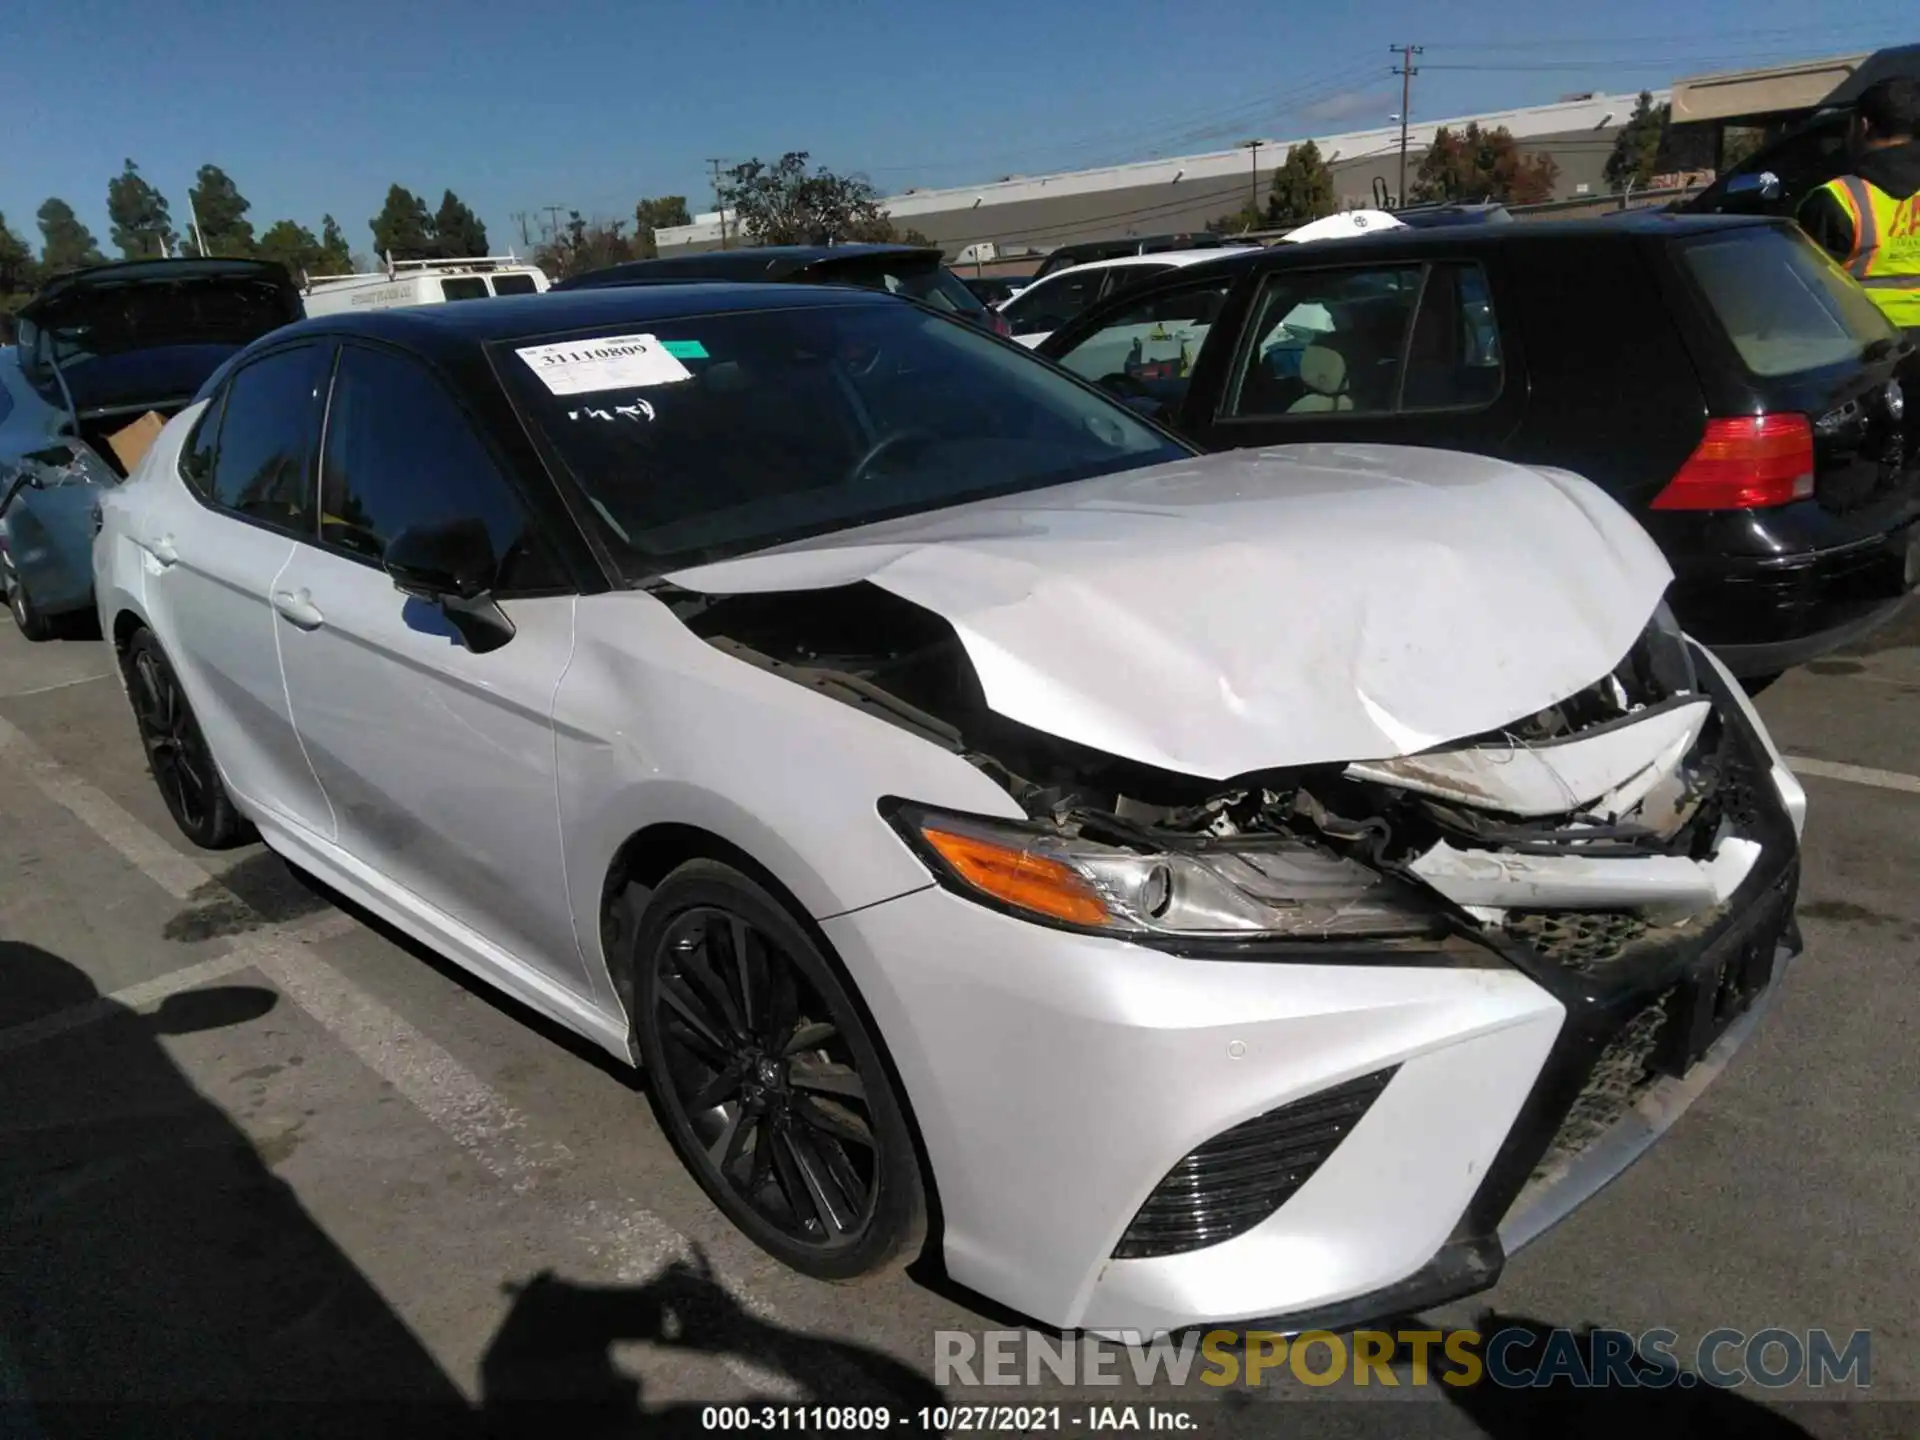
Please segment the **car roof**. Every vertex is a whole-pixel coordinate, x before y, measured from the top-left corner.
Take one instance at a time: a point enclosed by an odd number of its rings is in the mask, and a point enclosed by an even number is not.
[[[671,279],[683,271],[743,280],[777,279],[815,265],[844,263],[873,258],[901,257],[938,263],[942,254],[937,248],[887,243],[865,243],[830,246],[779,246],[749,247],[624,262],[562,281],[555,289],[591,288],[597,285],[625,283],[630,280]]]
[[[1230,245],[1216,248],[1124,255],[1089,261],[1055,270],[1043,278],[1049,282],[1062,275],[1109,268],[1136,267],[1146,265],[1167,265],[1182,267],[1203,263],[1213,263],[1250,253],[1263,253],[1266,247],[1255,245]]]
[[[1417,258],[1429,253],[1456,254],[1500,247],[1552,245],[1575,240],[1654,238],[1684,238],[1692,235],[1748,227],[1782,227],[1793,222],[1770,216],[1716,215],[1644,210],[1616,213],[1597,219],[1542,220],[1504,224],[1429,227],[1398,227],[1371,234],[1253,248],[1203,252],[1201,258],[1212,268],[1237,274],[1249,269],[1292,268],[1363,260],[1373,255]],[[1143,284],[1171,283],[1177,277],[1163,275]]]
[[[651,286],[614,286],[326,315],[306,320],[274,332],[264,344],[304,335],[359,335],[383,340],[432,354],[473,351],[489,343],[618,326],[642,325],[719,313],[837,306],[911,303],[879,292],[858,289],[721,281]]]

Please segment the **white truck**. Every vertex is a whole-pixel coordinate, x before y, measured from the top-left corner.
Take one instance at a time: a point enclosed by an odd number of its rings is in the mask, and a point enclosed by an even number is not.
[[[345,312],[393,308],[508,295],[543,293],[550,287],[547,276],[537,267],[509,255],[502,257],[387,261],[385,270],[310,280],[303,276],[302,299],[308,317]]]

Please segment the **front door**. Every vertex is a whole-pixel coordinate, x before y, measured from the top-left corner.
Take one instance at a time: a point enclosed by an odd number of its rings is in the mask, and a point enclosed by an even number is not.
[[[399,352],[350,344],[342,347],[328,411],[322,462],[319,542],[300,546],[274,584],[282,659],[297,730],[337,818],[340,847],[411,897],[460,922],[571,993],[592,995],[573,932],[560,841],[551,714],[555,690],[572,654],[573,602],[535,531],[500,463],[464,409],[420,362]],[[484,521],[502,565],[496,592],[517,630],[510,643],[482,655],[469,651],[435,604],[402,594],[380,565],[386,544],[406,528],[467,519]]]
[[[313,451],[330,345],[308,344],[270,352],[236,372],[183,447],[178,483],[168,476],[139,525],[148,617],[182,684],[230,791],[255,809],[270,811],[324,837],[333,836],[333,817],[294,730],[281,673],[271,596],[299,538],[314,532]]]

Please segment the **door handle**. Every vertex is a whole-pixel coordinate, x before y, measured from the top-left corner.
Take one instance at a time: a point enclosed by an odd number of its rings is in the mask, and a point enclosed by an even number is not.
[[[298,591],[276,591],[273,596],[273,604],[278,613],[298,628],[305,630],[318,629],[324,622],[324,615],[313,602],[309,591],[304,588]]]
[[[162,566],[170,566],[178,561],[178,553],[171,535],[162,535],[156,539],[147,547],[150,554]]]

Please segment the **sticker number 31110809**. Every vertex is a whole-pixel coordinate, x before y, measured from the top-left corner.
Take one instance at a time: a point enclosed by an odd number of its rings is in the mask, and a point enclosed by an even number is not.
[[[691,378],[691,372],[670,349],[651,334],[634,334],[527,347],[515,350],[553,395],[570,395],[671,384]]]

